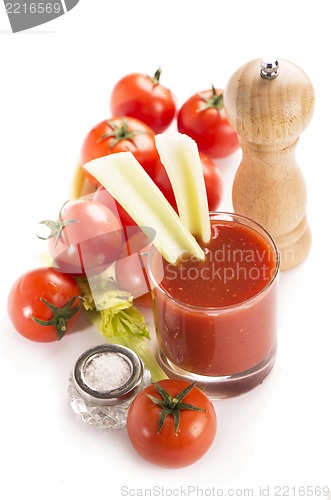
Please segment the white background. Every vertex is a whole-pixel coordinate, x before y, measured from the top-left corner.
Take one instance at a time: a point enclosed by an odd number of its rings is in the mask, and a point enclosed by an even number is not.
[[[330,459],[331,440],[330,369],[330,197],[330,31],[327,1],[288,1],[152,0],[81,0],[77,7],[63,17],[27,32],[12,34],[2,4],[0,10],[0,47],[1,61],[0,98],[1,240],[0,307],[0,452],[2,457],[0,495],[7,499],[99,498],[107,499],[138,495],[138,488],[153,488],[156,496],[174,497],[180,492],[175,488],[200,487],[201,491],[185,490],[192,498],[230,493],[227,488],[238,489],[236,499],[251,494],[243,489],[254,488],[254,498],[262,498],[260,487],[273,499],[276,486],[292,488],[288,498],[299,498],[298,486],[331,486]],[[13,330],[6,313],[6,298],[11,284],[22,273],[38,265],[38,255],[47,248],[35,235],[37,221],[54,217],[66,199],[83,137],[97,122],[110,117],[108,106],[111,88],[121,76],[136,71],[152,74],[159,65],[163,70],[163,83],[172,88],[180,104],[194,93],[211,86],[223,87],[233,72],[241,65],[265,54],[272,54],[300,65],[312,79],[316,92],[316,106],[313,119],[299,141],[296,154],[308,187],[307,211],[313,235],[312,251],[304,264],[280,276],[279,349],[275,368],[263,385],[242,397],[215,402],[218,419],[218,431],[213,447],[203,459],[189,468],[171,471],[152,466],[138,457],[129,444],[125,430],[114,432],[96,430],[81,422],[72,412],[67,395],[67,377],[77,357],[88,347],[104,342],[99,333],[83,323],[80,331],[67,336],[61,342],[43,345],[27,341]],[[231,210],[231,182],[241,155],[236,154],[219,164],[224,180],[226,192],[222,208]]]

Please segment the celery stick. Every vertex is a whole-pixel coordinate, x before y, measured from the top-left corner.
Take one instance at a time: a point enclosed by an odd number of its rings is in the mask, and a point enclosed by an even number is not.
[[[208,204],[203,172],[197,146],[194,140],[184,134],[176,133],[170,133],[166,134],[160,134],[155,137],[156,146],[173,188],[180,217],[189,232],[206,243],[210,240],[211,235]]]
[[[131,152],[120,152],[93,160],[84,166],[111,194],[124,208],[139,226],[153,229],[156,233],[153,243],[167,261],[174,264],[183,253],[188,252],[200,260],[204,260],[204,252],[190,232],[183,224],[178,215],[171,206],[161,192],[136,159]]]

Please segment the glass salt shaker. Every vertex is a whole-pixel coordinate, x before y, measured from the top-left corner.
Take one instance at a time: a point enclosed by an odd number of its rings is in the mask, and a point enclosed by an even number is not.
[[[74,412],[80,416],[83,421],[101,428],[111,428],[118,429],[126,426],[127,415],[131,402],[138,393],[151,382],[151,375],[149,370],[145,369],[141,360],[131,349],[115,344],[103,344],[87,350],[79,357],[69,378],[69,386],[68,390]]]

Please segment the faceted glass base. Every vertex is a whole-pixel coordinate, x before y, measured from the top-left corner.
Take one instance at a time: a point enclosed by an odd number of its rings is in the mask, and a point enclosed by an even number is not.
[[[70,374],[68,392],[70,399],[72,410],[85,422],[94,425],[99,428],[106,428],[119,429],[125,427],[127,420],[127,416],[129,408],[135,396],[119,404],[111,406],[109,405],[98,405],[84,400],[82,396],[79,394],[74,385],[72,376]],[[151,383],[151,375],[149,371],[145,369],[144,371],[142,387],[143,388]]]
[[[227,376],[206,376],[189,372],[172,363],[159,349],[159,361],[162,368],[170,378],[176,378],[186,380],[190,382],[196,381],[198,387],[204,391],[209,398],[214,399],[220,399],[235,396],[247,392],[255,387],[262,382],[271,370],[275,362],[276,354],[276,346],[260,363],[249,370],[241,373]]]

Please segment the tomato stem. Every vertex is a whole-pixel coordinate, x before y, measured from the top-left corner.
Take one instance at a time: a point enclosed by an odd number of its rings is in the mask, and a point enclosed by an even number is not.
[[[110,142],[109,147],[110,150],[119,142],[122,140],[128,140],[133,142],[133,138],[137,135],[146,133],[146,134],[150,133],[142,130],[129,130],[127,120],[123,119],[119,126],[110,120],[107,121],[107,125],[111,130],[102,135],[97,141],[99,143],[109,138],[113,137],[113,140]]]
[[[31,317],[35,322],[41,326],[54,326],[58,336],[58,340],[61,340],[65,333],[67,329],[67,321],[75,315],[79,310],[81,306],[83,298],[80,296],[74,296],[61,308],[58,307],[50,303],[41,297],[40,296],[40,300],[52,311],[53,315],[50,320],[41,320],[35,317]],[[80,299],[79,303],[76,307],[72,307],[76,299]]]
[[[212,86],[212,94],[209,98],[201,94],[199,94],[200,97],[206,104],[203,110],[212,108],[216,109],[220,111],[222,110],[224,105],[223,92],[218,93],[217,95],[217,91],[213,85]]]
[[[57,321],[57,325],[56,329],[62,331],[60,332],[65,332],[66,330],[66,322],[63,317],[59,317]]]
[[[158,85],[160,83],[161,69],[162,68],[158,68],[151,79],[154,85]]]
[[[154,403],[160,406],[162,409],[159,420],[157,434],[161,433],[167,415],[172,415],[174,420],[175,435],[177,435],[179,429],[180,417],[180,411],[184,410],[188,410],[206,412],[207,410],[203,409],[187,403],[182,402],[188,393],[196,386],[196,382],[194,382],[188,386],[175,397],[171,396],[166,390],[156,383],[154,385],[163,399],[161,400],[150,394],[146,394],[151,400]]]
[[[59,219],[55,221],[51,220],[44,220],[39,222],[39,224],[43,224],[47,226],[51,231],[48,237],[44,237],[37,235],[38,239],[47,240],[52,238],[56,238],[55,248],[56,247],[61,236],[63,228],[70,224],[75,223],[79,223],[79,220],[69,219],[71,220],[63,220],[62,211],[64,207],[68,201],[66,201],[62,206],[59,212],[58,218]],[[69,246],[69,242],[67,241],[67,245]]]

